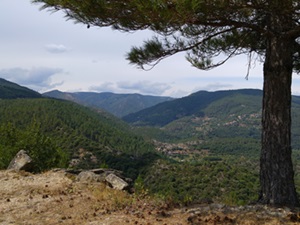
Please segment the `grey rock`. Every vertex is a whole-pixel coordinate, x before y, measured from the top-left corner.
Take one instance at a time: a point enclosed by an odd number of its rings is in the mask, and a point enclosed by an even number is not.
[[[31,158],[27,153],[25,150],[20,150],[12,160],[9,165],[7,169],[9,170],[13,170],[18,171],[23,170],[28,172],[32,172],[33,170],[33,162]]]
[[[93,173],[95,172],[89,171],[83,171],[79,173],[76,180],[80,182],[90,183],[95,182],[103,182],[105,181],[105,177],[98,174]]]
[[[125,189],[129,188],[129,184],[124,180],[116,175],[112,173],[108,175],[107,175],[105,179],[108,184],[109,182],[109,184],[113,189],[120,190],[127,190]]]

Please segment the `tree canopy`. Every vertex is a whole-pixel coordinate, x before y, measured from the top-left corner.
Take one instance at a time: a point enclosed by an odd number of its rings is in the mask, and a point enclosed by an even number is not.
[[[127,60],[141,68],[153,67],[162,59],[180,52],[187,52],[186,59],[197,68],[207,70],[223,64],[231,57],[242,54],[249,54],[249,68],[254,55],[264,63],[264,88],[262,118],[262,147],[260,164],[261,168],[260,175],[261,188],[259,202],[274,205],[298,206],[299,203],[294,185],[294,175],[291,157],[291,84],[293,71],[299,72],[300,66],[299,60],[300,12],[300,2],[293,0],[160,0],[86,0],[82,1],[64,0],[33,0],[34,3],[42,3],[42,9],[48,8],[55,11],[62,10],[67,18],[91,26],[110,26],[118,30],[129,32],[137,30],[148,29],[153,31],[157,34],[145,42],[142,47],[133,47],[127,55]]]
[[[253,1],[239,0],[153,0],[149,1],[133,0],[129,1],[119,0],[112,1],[94,0],[79,1],[57,0],[32,0],[37,3],[44,3],[41,9],[50,8],[55,11],[63,10],[67,18],[92,26],[111,26],[115,29],[129,32],[137,30],[149,29],[159,34],[144,43],[143,47],[133,47],[126,57],[133,63],[142,68],[146,65],[152,66],[164,58],[179,52],[187,52],[187,60],[194,66],[201,69],[210,69],[222,64],[232,57],[241,54],[249,54],[256,53],[264,60],[266,48],[266,40],[269,36],[278,35],[276,30],[269,29],[268,21],[273,13],[279,19],[291,19],[291,25],[287,30],[283,30],[285,38],[296,39],[300,33],[298,13],[299,7],[298,1],[275,1],[257,0]],[[299,70],[299,44],[295,42],[294,70]],[[213,62],[213,58],[225,53],[225,58],[217,62]]]

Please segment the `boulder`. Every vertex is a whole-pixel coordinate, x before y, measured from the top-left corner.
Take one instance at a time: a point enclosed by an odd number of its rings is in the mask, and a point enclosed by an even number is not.
[[[107,175],[105,179],[108,184],[114,189],[119,190],[127,190],[125,189],[129,188],[129,184],[121,178],[116,175],[112,173],[108,175]]]
[[[71,169],[63,170],[66,172],[72,174],[76,176],[76,181],[79,182],[85,183],[102,182],[106,184],[108,186],[114,189],[119,190],[124,190],[131,191],[130,189],[132,181],[132,179],[122,176],[122,172],[113,169],[99,168],[100,169],[83,170],[85,171]]]
[[[9,170],[13,170],[18,171],[23,170],[29,172],[33,172],[33,162],[31,158],[27,153],[25,150],[20,150],[12,160],[9,165],[7,169]]]
[[[103,182],[105,181],[105,177],[95,173],[91,171],[83,171],[79,173],[76,180],[80,182],[90,183],[95,182]]]

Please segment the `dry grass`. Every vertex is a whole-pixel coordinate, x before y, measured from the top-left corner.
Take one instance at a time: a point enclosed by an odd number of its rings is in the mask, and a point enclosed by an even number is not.
[[[104,203],[105,203],[105,208],[112,211],[120,210],[133,204],[134,200],[133,196],[128,193],[129,192],[115,190],[107,187],[105,184],[99,184],[97,185],[93,185],[88,188],[97,202]]]
[[[210,205],[198,206],[194,208],[173,208],[168,204],[159,199],[154,199],[147,196],[142,197],[111,189],[100,183],[84,183],[76,182],[74,177],[62,172],[54,172],[50,171],[42,174],[35,175],[27,173],[18,173],[6,171],[0,171],[0,225],[12,224],[21,225],[54,225],[58,224],[75,225],[83,224],[96,225],[121,225],[125,224],[160,225],[181,225],[188,224],[192,225],[221,224],[299,224],[300,220],[298,214],[283,210],[263,208],[254,210],[234,208],[221,208]]]
[[[101,183],[84,183],[76,182],[73,176],[67,175],[63,172],[49,172],[35,175],[27,173],[18,173],[6,171],[0,171],[0,224],[57,224],[135,224],[139,220],[138,224],[161,224],[162,219],[158,218],[160,208],[154,208],[158,205],[156,201],[150,201],[146,198],[140,199],[136,196],[123,191],[114,190]],[[170,222],[167,224],[185,224],[181,223],[174,223]]]

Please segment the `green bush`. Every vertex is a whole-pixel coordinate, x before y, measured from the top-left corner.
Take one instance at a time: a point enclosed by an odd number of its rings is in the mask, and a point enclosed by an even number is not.
[[[26,150],[34,162],[36,172],[40,172],[51,168],[58,167],[66,167],[69,160],[69,154],[58,147],[57,147],[55,143],[51,138],[44,135],[40,130],[40,125],[34,121],[31,125],[24,130],[18,129],[11,123],[3,124],[0,128],[0,168],[5,169],[8,165],[17,152],[22,149]]]
[[[258,178],[258,171],[255,167],[239,158],[232,159],[228,158],[221,161],[202,160],[197,163],[181,162],[183,163],[176,163],[164,160],[160,160],[148,171],[144,177],[144,186],[152,193],[170,199],[175,203],[183,204],[185,205],[191,203],[200,203],[204,201],[211,200],[232,205],[243,205],[257,200],[258,196],[258,189],[259,185]]]

